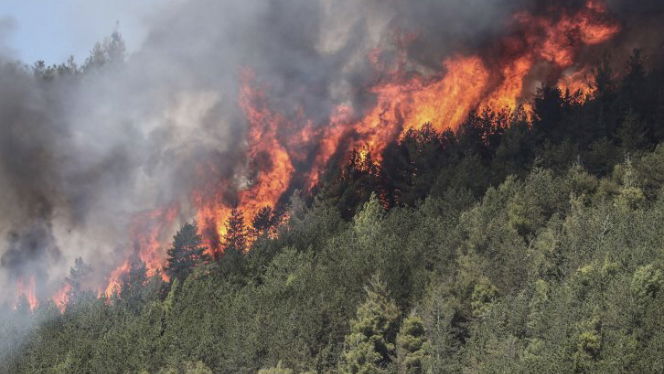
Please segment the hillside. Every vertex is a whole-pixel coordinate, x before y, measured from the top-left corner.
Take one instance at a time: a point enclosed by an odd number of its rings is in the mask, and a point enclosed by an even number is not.
[[[67,278],[71,289],[63,314],[54,303],[42,303],[32,314],[27,301],[6,313],[12,316],[0,322],[0,336],[26,336],[25,340],[3,339],[1,372],[18,373],[423,373],[470,372],[494,373],[625,372],[664,372],[664,144],[664,65],[635,52],[621,71],[612,72],[606,63],[596,66],[593,81],[596,91],[588,98],[545,86],[533,101],[533,119],[529,122],[523,115],[486,111],[470,114],[457,131],[436,131],[436,124],[425,125],[388,144],[378,162],[358,151],[338,168],[330,167],[313,194],[293,193],[279,221],[269,212],[249,223],[235,211],[226,222],[223,253],[215,258],[205,255],[206,244],[195,224],[183,225],[168,249],[167,278],[148,274],[145,264],[135,257],[120,281],[119,292],[107,298],[85,288],[86,264],[78,261]],[[37,327],[22,331],[22,320],[38,319]]]

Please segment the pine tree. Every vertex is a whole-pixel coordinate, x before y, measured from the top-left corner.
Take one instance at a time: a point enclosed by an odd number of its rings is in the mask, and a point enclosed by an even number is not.
[[[252,221],[252,226],[250,234],[255,238],[262,236],[270,232],[270,231],[275,224],[276,218],[273,212],[271,207],[266,206],[260,209],[254,217]]]
[[[241,253],[246,249],[246,233],[243,214],[238,209],[234,208],[231,212],[231,215],[227,221],[226,225],[227,231],[224,240],[225,254],[229,251],[235,251]]]
[[[196,225],[187,223],[182,227],[174,237],[172,246],[168,251],[168,263],[165,270],[167,275],[173,279],[177,278],[181,281],[185,279],[192,271],[195,266],[208,260],[208,256],[205,253],[206,248],[202,246],[202,237],[198,234]]]
[[[398,374],[421,374],[425,372],[425,366],[430,356],[430,344],[425,334],[424,323],[420,317],[414,314],[412,314],[404,320],[402,326],[396,339],[397,347]]]
[[[121,277],[122,283],[119,294],[120,299],[132,310],[136,312],[139,311],[142,304],[150,294],[154,287],[148,287],[150,279],[148,278],[146,265],[138,256],[134,256],[130,261],[129,271]]]
[[[603,57],[601,62],[594,72],[594,79],[593,86],[596,90],[596,96],[601,99],[605,99],[605,100],[613,94],[615,89],[614,75],[613,71],[611,67],[611,57],[607,55]]]
[[[641,111],[648,108],[647,107],[649,103],[645,100],[647,93],[644,89],[646,86],[646,72],[642,55],[640,50],[635,49],[628,60],[626,74],[622,81],[621,103],[628,107],[623,109]]]
[[[398,321],[400,315],[397,305],[389,298],[386,286],[374,275],[366,289],[367,295],[366,301],[358,307],[356,318],[351,323],[351,333],[345,337],[345,347],[341,357],[339,372],[345,374],[355,374],[388,373],[395,356],[395,340]]]
[[[84,288],[84,284],[88,276],[92,272],[92,268],[79,257],[75,259],[74,266],[70,270],[70,275],[66,279],[67,284],[69,285],[68,300],[67,304],[74,304],[82,299],[85,293]]]
[[[94,47],[82,68],[83,72],[87,72],[107,66],[118,65],[125,61],[126,55],[126,45],[120,33],[116,31],[101,42],[96,43]]]
[[[638,118],[638,117],[635,113],[630,111],[625,118],[617,132],[618,137],[625,152],[628,152],[642,148],[647,144],[647,128],[644,122]]]
[[[220,259],[220,271],[226,276],[231,276],[239,274],[243,274],[243,254],[247,245],[247,234],[243,214],[237,209],[233,209],[231,215],[227,221],[226,226],[227,230],[223,240],[224,248],[223,255]]]

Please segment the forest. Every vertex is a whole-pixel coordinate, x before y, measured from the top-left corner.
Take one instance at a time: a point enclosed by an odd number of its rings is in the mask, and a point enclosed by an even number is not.
[[[0,321],[1,362],[0,373],[255,373],[266,374],[331,373],[664,373],[664,178],[664,63],[637,50],[618,71],[609,55],[594,68],[592,96],[542,86],[534,100],[531,120],[523,113],[473,112],[457,131],[436,132],[430,124],[387,145],[380,162],[357,153],[326,172],[315,194],[294,193],[281,213],[266,207],[248,223],[237,210],[227,219],[222,256],[208,257],[200,228],[193,223],[182,225],[168,248],[167,281],[158,275],[148,277],[145,265],[136,257],[117,294],[108,298],[87,290],[83,280],[92,269],[80,259],[66,278],[72,292],[63,313],[51,301],[31,311],[26,300],[3,314],[13,316]],[[37,64],[29,70],[46,83],[64,79],[82,79],[110,57],[101,52],[84,66]]]

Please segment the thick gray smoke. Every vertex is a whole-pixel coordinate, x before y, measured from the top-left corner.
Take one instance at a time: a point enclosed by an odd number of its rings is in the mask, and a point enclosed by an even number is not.
[[[0,20],[0,207],[0,304],[15,302],[17,279],[35,278],[39,296],[45,298],[57,288],[78,256],[97,270],[93,281],[100,282],[131,245],[127,226],[135,213],[176,201],[182,205],[180,221],[193,218],[188,206],[189,192],[197,174],[192,171],[203,162],[214,163],[224,174],[233,175],[241,167],[245,122],[237,102],[240,71],[249,67],[268,89],[274,107],[287,116],[300,109],[320,127],[333,109],[343,102],[360,111],[373,100],[364,89],[377,79],[367,57],[376,46],[387,52],[399,49],[399,36],[413,34],[418,36],[407,48],[411,69],[423,72],[440,70],[440,60],[452,53],[478,49],[506,31],[510,15],[519,9],[542,13],[549,2],[525,0],[292,0],[282,1],[180,0],[160,7],[150,19],[150,33],[143,46],[123,59],[120,40],[111,38],[94,51],[84,68],[70,66],[58,74],[38,68],[36,73],[12,61],[11,53],[2,42],[2,35],[10,31],[12,22]],[[610,5],[624,23],[636,18],[654,20],[662,15],[662,1],[639,2],[611,0]],[[641,28],[627,27],[625,35],[621,37],[627,50],[644,34]],[[660,36],[647,39],[652,47],[662,42]],[[566,7],[579,6],[583,1],[563,1]]]

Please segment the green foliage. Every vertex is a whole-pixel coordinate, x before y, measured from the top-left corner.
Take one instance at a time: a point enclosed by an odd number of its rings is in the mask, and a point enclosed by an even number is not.
[[[475,113],[457,131],[438,134],[428,125],[387,146],[380,164],[357,153],[341,168],[330,167],[314,197],[294,192],[288,212],[289,221],[275,229],[276,213],[268,208],[261,210],[246,228],[243,215],[236,209],[227,222],[227,235],[219,240],[220,261],[208,261],[195,225],[185,225],[174,238],[166,271],[173,281],[165,284],[157,277],[148,278],[143,264],[135,258],[117,297],[99,300],[85,287],[96,274],[81,261],[76,261],[67,281],[72,288],[72,299],[63,314],[46,301],[32,314],[25,301],[0,313],[0,372],[19,373],[308,373],[457,373],[664,372],[664,269],[664,145],[662,80],[664,69],[646,71],[636,53],[625,69],[626,77],[617,81],[607,62],[598,67],[595,79],[596,95],[581,103],[573,94],[546,87],[537,95],[532,126],[517,114]],[[82,70],[73,64],[54,67],[36,64],[33,73],[46,82],[88,74],[99,68],[113,68],[123,54],[119,41],[109,40]]]
[[[206,368],[185,367],[179,363],[200,362],[215,373],[252,373],[262,370],[369,373],[404,372],[626,372],[648,372],[664,366],[664,360],[652,359],[664,353],[664,338],[659,332],[664,320],[661,316],[663,276],[660,266],[664,241],[664,202],[655,191],[658,181],[651,179],[642,203],[619,209],[621,185],[643,186],[642,166],[652,164],[653,154],[633,159],[631,176],[625,177],[627,164],[618,164],[611,177],[596,178],[576,165],[560,174],[537,168],[522,179],[510,178],[474,202],[471,194],[456,190],[424,200],[419,206],[385,209],[377,197],[370,197],[351,223],[342,221],[333,207],[320,203],[293,216],[287,229],[274,239],[260,238],[251,250],[236,259],[243,272],[231,276],[217,269],[225,262],[191,265],[188,277],[175,277],[167,287],[147,277],[141,262],[134,262],[119,296],[110,303],[85,297],[70,305],[64,315],[48,318],[23,347],[6,340],[13,357],[2,364],[12,372],[32,372],[34,367],[47,366],[58,372],[182,372]],[[178,248],[201,248],[194,230],[178,235]],[[404,312],[415,308],[422,314],[399,321]],[[2,334],[20,335],[9,324]],[[383,282],[365,275],[382,273]]]
[[[196,266],[206,261],[207,257],[205,253],[206,248],[202,246],[202,238],[198,233],[196,225],[187,223],[182,227],[174,237],[172,246],[167,252],[168,256],[166,269],[166,273],[169,277],[183,281],[193,270]]]
[[[360,245],[371,245],[375,243],[381,232],[381,221],[385,215],[384,210],[381,206],[375,194],[372,194],[363,208],[354,218],[354,228]]]
[[[82,258],[76,258],[74,266],[70,270],[70,275],[65,279],[70,288],[68,304],[75,304],[82,300],[86,297],[85,284],[89,281],[89,277],[93,270],[90,266],[85,263]]]
[[[157,374],[211,374],[214,372],[201,361],[193,362],[186,361],[174,367],[163,368],[158,371]]]
[[[236,278],[236,281],[242,283],[237,278],[241,278],[244,272],[244,264],[243,259],[247,244],[247,231],[245,226],[243,213],[237,209],[233,209],[230,216],[227,220],[226,225],[226,233],[222,241],[223,254],[219,259],[219,269],[223,275],[229,278]]]
[[[258,374],[294,374],[293,370],[285,368],[282,367],[281,362],[279,362],[276,367],[267,369],[262,369],[258,371]]]
[[[631,282],[631,292],[640,300],[654,299],[664,286],[664,275],[661,270],[652,264],[648,264],[640,267],[635,271]]]
[[[394,344],[400,313],[396,305],[390,300],[385,285],[374,275],[366,289],[367,294],[365,302],[359,306],[355,319],[351,321],[351,333],[345,337],[345,347],[341,357],[339,368],[339,373],[351,374],[387,373],[395,357],[395,348]]]
[[[412,314],[403,320],[401,328],[396,338],[398,371],[401,374],[423,374],[429,363],[431,346],[425,333],[424,322],[419,316]]]
[[[602,347],[601,322],[597,319],[590,320],[592,321],[584,322],[581,326],[581,330],[576,339],[576,351],[574,354],[574,360],[575,372],[588,372],[593,368],[594,362],[599,358]]]
[[[485,315],[490,309],[492,303],[498,295],[498,291],[496,287],[489,283],[485,279],[474,286],[473,291],[471,297],[471,308],[473,316],[478,317]]]

